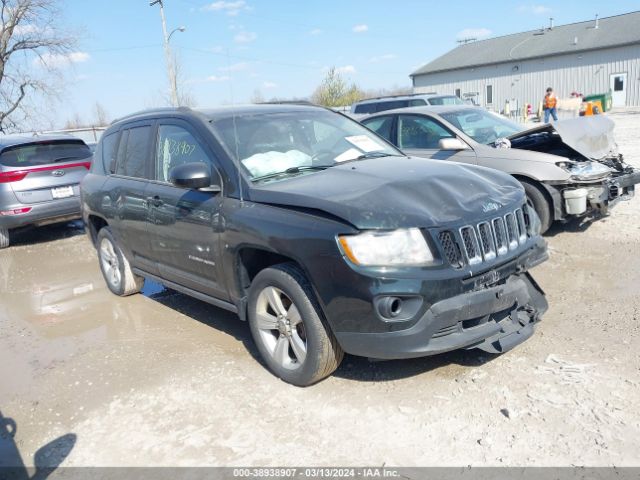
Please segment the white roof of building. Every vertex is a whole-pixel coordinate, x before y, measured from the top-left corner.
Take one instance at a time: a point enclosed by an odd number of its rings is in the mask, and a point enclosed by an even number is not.
[[[598,28],[594,28],[596,24],[595,18],[588,21],[529,31],[463,44],[416,70],[411,76],[499,63],[512,62],[529,59],[640,43],[640,11],[598,19]]]

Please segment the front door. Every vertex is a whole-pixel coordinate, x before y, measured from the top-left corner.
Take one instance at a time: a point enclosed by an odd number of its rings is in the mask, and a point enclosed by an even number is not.
[[[156,157],[154,178],[146,192],[148,203],[150,207],[149,229],[152,252],[162,278],[226,301],[228,296],[220,261],[220,238],[223,227],[221,212],[223,197],[221,192],[214,193],[176,187],[169,182],[169,175],[172,168],[185,163],[202,162],[211,166],[213,181],[221,184],[214,155],[207,145],[187,123],[179,120],[159,121],[156,139]]]
[[[405,153],[409,155],[424,157],[441,160],[446,160],[474,164],[476,160],[475,152],[470,148],[462,150],[446,150],[439,147],[440,140],[457,138],[456,135],[436,120],[428,116],[422,115],[400,114],[397,120],[397,146]]]
[[[612,107],[622,107],[626,105],[627,91],[627,72],[623,73],[618,73],[610,75],[610,88],[612,95]]]

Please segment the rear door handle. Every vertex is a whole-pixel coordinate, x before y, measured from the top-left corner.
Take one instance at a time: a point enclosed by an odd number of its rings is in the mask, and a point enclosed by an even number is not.
[[[164,204],[163,203],[163,202],[158,195],[151,197],[148,198],[149,203],[156,207],[159,207]]]

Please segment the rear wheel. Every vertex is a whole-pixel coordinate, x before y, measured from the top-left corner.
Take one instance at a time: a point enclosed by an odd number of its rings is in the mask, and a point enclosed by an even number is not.
[[[6,228],[0,228],[0,249],[5,248],[9,246],[9,230]]]
[[[520,180],[525,190],[528,202],[533,206],[540,219],[541,225],[541,234],[545,233],[550,228],[552,221],[552,209],[550,203],[545,195],[538,186],[526,181]]]
[[[144,280],[142,277],[135,275],[132,271],[128,261],[114,239],[109,227],[104,227],[99,232],[97,238],[97,245],[100,267],[108,287],[115,294],[121,296],[127,296],[139,292],[143,286]]]
[[[339,365],[343,357],[343,352],[330,329],[324,320],[311,288],[303,273],[293,264],[281,264],[261,271],[252,282],[249,294],[248,313],[251,332],[260,353],[272,372],[286,382],[299,386],[308,386],[330,375]]]

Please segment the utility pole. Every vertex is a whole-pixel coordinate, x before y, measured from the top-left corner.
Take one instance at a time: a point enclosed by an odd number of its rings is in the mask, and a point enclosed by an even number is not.
[[[163,0],[155,0],[150,2],[150,7],[159,4],[160,8],[160,12],[163,34],[164,46],[166,61],[168,75],[170,87],[171,101],[172,105],[176,107],[179,106],[176,73],[172,54],[169,42],[170,35],[167,32],[166,21],[163,6]]]

